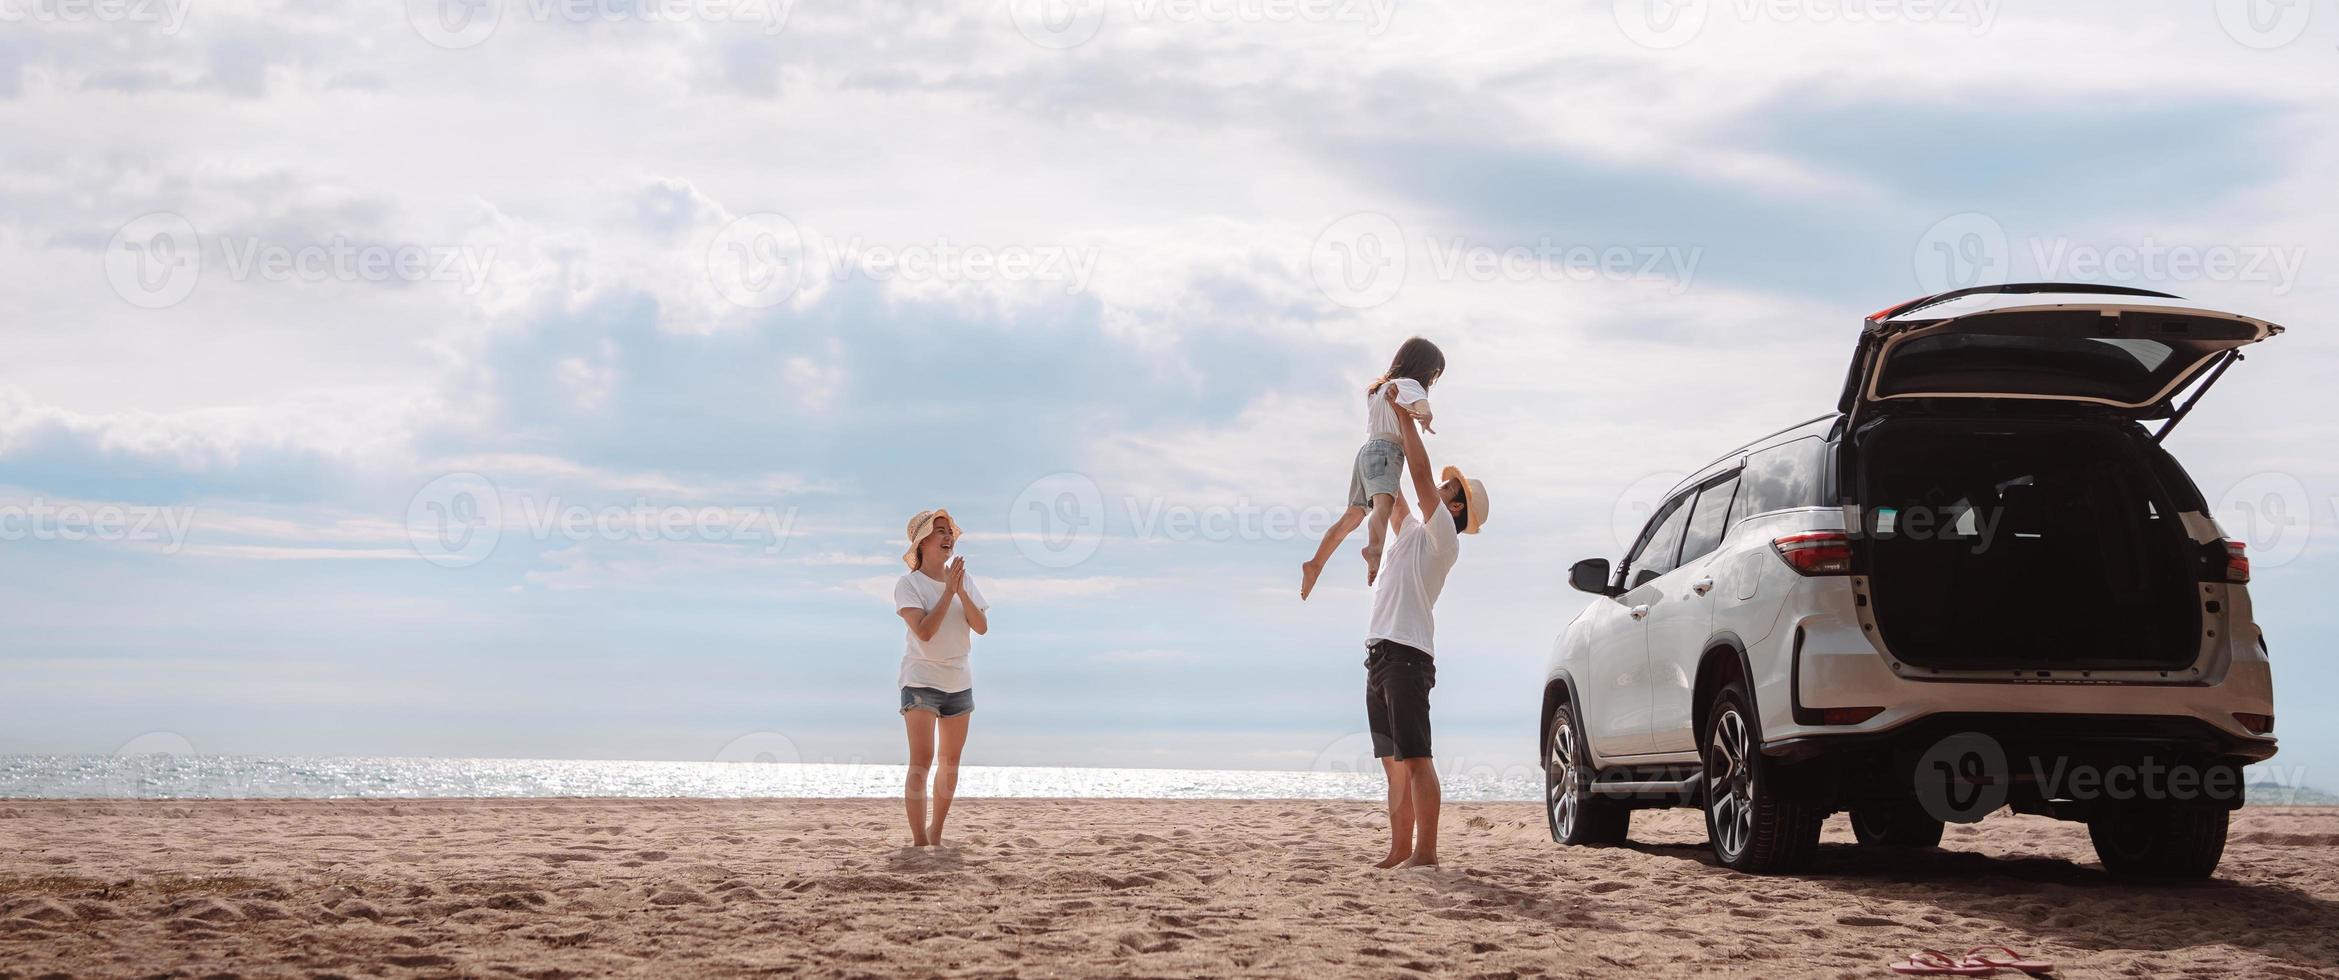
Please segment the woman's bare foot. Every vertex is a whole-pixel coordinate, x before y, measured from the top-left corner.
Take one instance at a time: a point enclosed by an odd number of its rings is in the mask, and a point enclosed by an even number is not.
[[[1302,563],[1303,577],[1300,593],[1300,598],[1304,601],[1308,598],[1323,568],[1322,563],[1312,559]]]
[[[1405,863],[1410,858],[1410,852],[1404,851],[1392,850],[1388,857],[1377,863],[1374,867],[1385,870],[1395,868]]]
[[[1368,545],[1360,551],[1367,566],[1367,582],[1368,586],[1375,583],[1382,554],[1382,550],[1380,547]]]
[[[913,834],[913,842],[912,846],[915,848],[921,848],[929,846],[929,842],[923,834]]]
[[[1409,857],[1399,864],[1399,868],[1435,867],[1439,864],[1437,857],[1433,854]]]

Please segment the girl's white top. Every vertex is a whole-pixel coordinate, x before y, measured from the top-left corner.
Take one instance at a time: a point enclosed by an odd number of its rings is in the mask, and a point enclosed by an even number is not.
[[[1395,414],[1396,409],[1387,402],[1379,391],[1367,393],[1368,407],[1368,438],[1401,442],[1399,421]],[[1396,378],[1387,383],[1398,386],[1398,404],[1409,406],[1426,399],[1426,391],[1419,382],[1408,378]]]
[[[906,649],[899,673],[900,687],[926,687],[952,694],[972,688],[970,659],[972,632],[965,615],[965,604],[971,602],[979,610],[988,610],[988,604],[971,578],[965,581],[965,597],[953,603],[931,640],[920,640],[914,628],[906,629]],[[893,590],[897,609],[915,609],[921,612],[933,610],[946,592],[945,584],[916,570],[903,575]]]

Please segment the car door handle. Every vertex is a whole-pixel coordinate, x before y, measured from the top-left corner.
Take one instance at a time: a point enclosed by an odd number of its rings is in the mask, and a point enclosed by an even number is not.
[[[1691,584],[1691,588],[1696,595],[1702,596],[1707,594],[1711,591],[1715,584],[1714,580],[1709,577],[1697,580]]]
[[[1641,620],[1645,618],[1650,610],[1650,606],[1646,604],[1640,604],[1630,608],[1629,613],[1632,618],[1636,620]]]

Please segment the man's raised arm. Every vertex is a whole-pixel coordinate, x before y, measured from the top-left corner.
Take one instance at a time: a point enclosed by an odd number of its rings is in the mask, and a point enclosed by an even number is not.
[[[1400,408],[1395,414],[1398,419],[1398,427],[1406,457],[1407,468],[1415,490],[1416,502],[1425,523],[1437,518],[1444,510],[1444,501],[1437,491],[1426,450],[1419,433],[1417,423],[1413,416]],[[1395,384],[1384,385],[1384,390],[1394,406]]]

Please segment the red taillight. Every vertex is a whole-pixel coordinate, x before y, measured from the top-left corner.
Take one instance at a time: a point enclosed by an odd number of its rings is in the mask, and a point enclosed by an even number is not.
[[[2251,577],[2251,565],[2244,542],[2229,540],[2210,541],[2201,546],[2201,581],[2235,584],[2247,584]]]
[[[1774,538],[1773,548],[1787,564],[1801,574],[1811,576],[1848,574],[1851,569],[1852,552],[1850,534],[1840,531],[1820,531],[1795,534]]]
[[[2272,734],[2274,730],[2274,716],[2269,714],[2235,713],[2234,718],[2253,734],[2262,735]]]
[[[1820,724],[1830,726],[1847,726],[1861,724],[1883,712],[1883,707],[1849,707],[1847,708],[1825,708],[1820,711]]]

